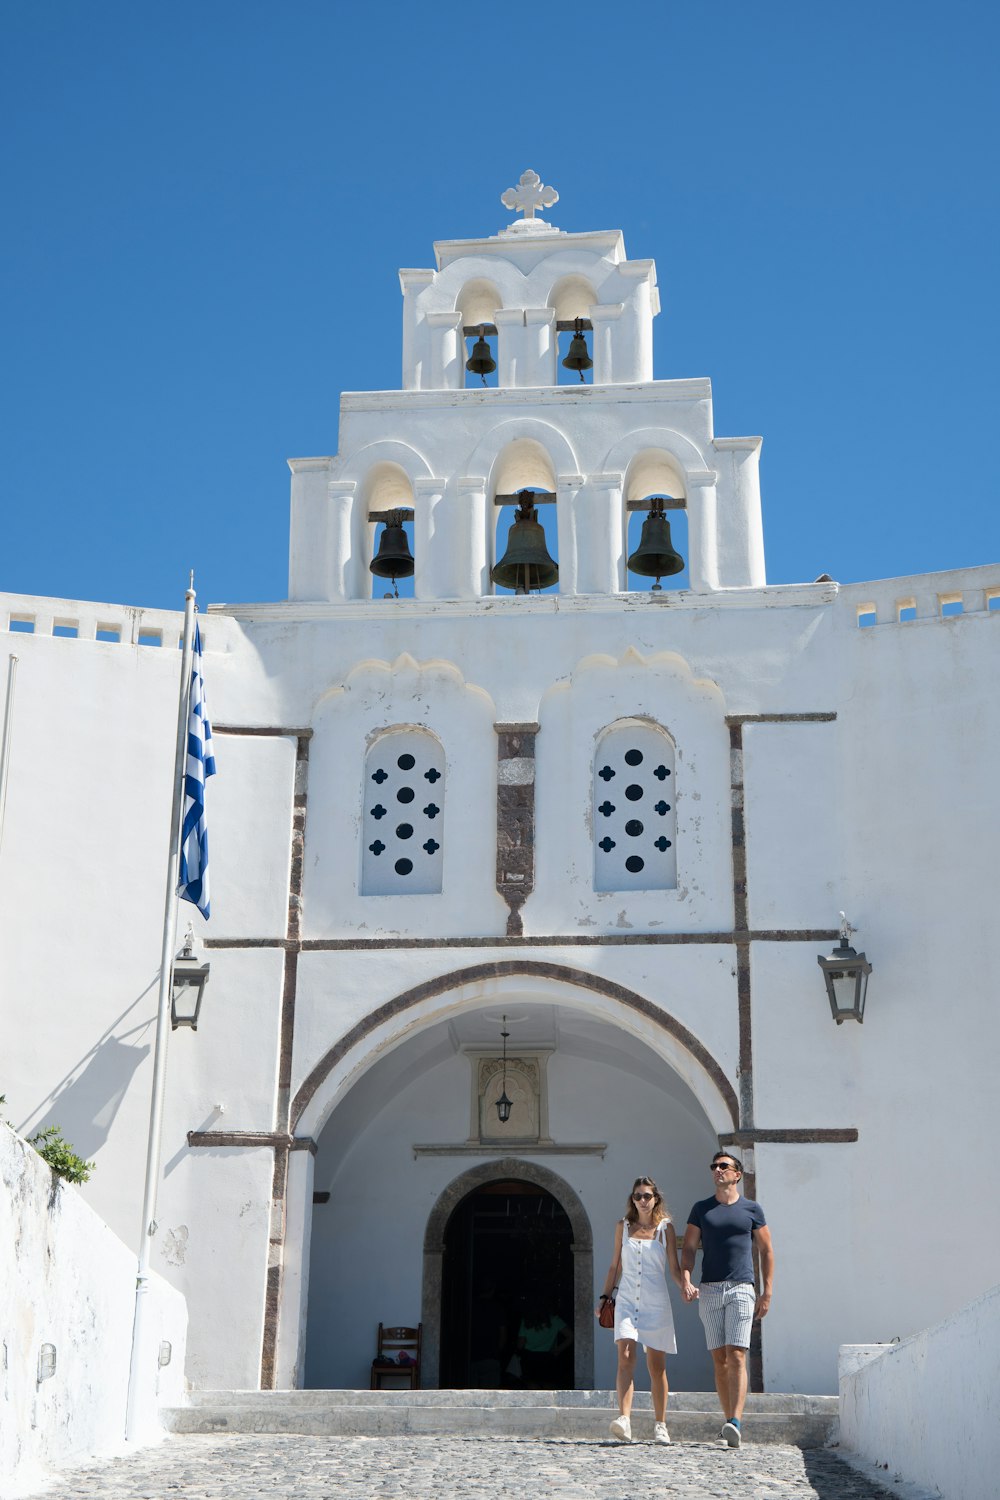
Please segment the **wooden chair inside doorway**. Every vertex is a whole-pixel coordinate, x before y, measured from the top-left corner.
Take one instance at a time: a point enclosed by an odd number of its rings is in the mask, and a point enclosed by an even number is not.
[[[379,1322],[377,1338],[377,1351],[371,1367],[371,1390],[384,1389],[383,1381],[406,1382],[401,1388],[420,1389],[420,1366],[422,1335],[422,1323],[415,1327],[397,1326],[385,1326]]]

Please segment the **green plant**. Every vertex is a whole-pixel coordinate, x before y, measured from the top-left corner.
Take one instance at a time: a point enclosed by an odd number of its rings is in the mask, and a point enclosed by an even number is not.
[[[55,1173],[72,1183],[84,1183],[88,1181],[96,1163],[84,1161],[63,1137],[60,1127],[53,1125],[28,1138],[28,1143],[34,1147]]]

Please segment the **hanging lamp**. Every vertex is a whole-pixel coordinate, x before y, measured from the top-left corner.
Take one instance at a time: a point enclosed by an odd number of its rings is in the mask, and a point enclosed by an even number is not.
[[[512,1102],[506,1093],[506,1044],[509,1033],[506,1027],[506,1018],[505,1014],[502,1018],[502,1090],[501,1095],[496,1102],[499,1120],[501,1124],[507,1123],[510,1117],[512,1106]]]

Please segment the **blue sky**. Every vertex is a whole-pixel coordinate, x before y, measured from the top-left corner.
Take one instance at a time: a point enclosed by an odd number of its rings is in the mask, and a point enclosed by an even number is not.
[[[566,231],[622,227],[630,256],[656,258],[663,310],[655,328],[657,377],[711,376],[719,434],[763,434],[762,479],[769,580],[797,582],[827,571],[843,582],[1000,561],[1000,509],[992,438],[998,406],[997,8],[985,3],[888,0],[600,3],[415,4],[240,0],[130,4],[115,0],[5,0],[0,58],[0,96],[6,142],[4,490],[3,590],[159,606],[178,606],[192,565],[202,601],[282,599],[287,584],[288,457],[335,452],[339,392],[399,386],[400,266],[432,265],[432,240],[494,233],[510,220],[498,197],[530,165],[561,192],[550,219]]]

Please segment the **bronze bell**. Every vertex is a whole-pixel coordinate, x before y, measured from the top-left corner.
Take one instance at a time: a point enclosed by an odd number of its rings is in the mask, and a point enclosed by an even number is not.
[[[589,355],[585,338],[581,327],[582,319],[576,319],[574,332],[567,355],[562,362],[563,367],[579,372],[581,383],[584,379],[583,371],[592,368],[593,362]]]
[[[508,535],[506,553],[491,570],[491,578],[494,583],[521,593],[543,589],[558,581],[559,569],[547,551],[543,528],[537,518],[537,509],[532,505],[533,495],[530,490],[521,490],[519,494],[519,507]]]
[[[403,524],[407,512],[399,510],[387,512],[377,551],[370,563],[370,570],[375,576],[393,579],[412,576],[414,572],[414,563]]]
[[[485,386],[487,374],[493,372],[496,368],[496,363],[492,356],[489,344],[486,340],[484,329],[480,326],[480,335],[466,364],[466,369],[472,373],[480,375]]]
[[[662,497],[654,497],[651,502],[651,512],[643,522],[639,544],[635,551],[628,557],[627,566],[630,571],[639,575],[656,578],[652,590],[660,590],[659,578],[680,573],[685,566],[683,558],[673,549],[669,523],[664,513],[664,502]]]

